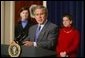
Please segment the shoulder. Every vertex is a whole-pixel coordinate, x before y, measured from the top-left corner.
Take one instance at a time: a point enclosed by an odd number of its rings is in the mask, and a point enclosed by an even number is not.
[[[78,35],[79,36],[80,35],[80,31],[76,28],[73,28],[73,31],[74,35]]]
[[[36,28],[37,24],[36,25],[32,25],[29,29],[33,29]]]
[[[16,23],[15,26],[16,28],[20,26],[21,25],[21,21],[20,21]]]
[[[59,27],[55,24],[51,22],[49,22],[49,28],[57,28]]]
[[[58,26],[56,24],[49,22],[48,26],[47,26],[46,30],[49,30],[51,34],[51,31],[53,33],[57,33],[58,29]]]
[[[77,28],[73,28],[73,32],[78,33],[79,33],[79,30]]]
[[[63,33],[63,27],[59,27],[59,33]]]

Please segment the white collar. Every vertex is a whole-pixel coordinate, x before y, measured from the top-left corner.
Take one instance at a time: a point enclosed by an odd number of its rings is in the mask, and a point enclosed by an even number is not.
[[[38,26],[41,26],[40,32],[42,30],[44,26],[47,22],[47,20],[44,22],[45,23],[40,25],[39,23]]]

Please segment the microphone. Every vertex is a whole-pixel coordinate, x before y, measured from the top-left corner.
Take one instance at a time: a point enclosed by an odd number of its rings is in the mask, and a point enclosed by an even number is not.
[[[20,41],[19,40],[21,36],[21,34],[20,34],[13,40],[17,43],[16,41]]]
[[[24,33],[19,33],[19,34],[15,39],[14,41],[19,44],[20,43],[22,43],[20,41],[22,40],[23,34]]]
[[[21,34],[19,34],[15,39],[15,41],[19,41],[21,37]]]
[[[27,38],[24,39],[24,41],[30,41],[30,36],[29,35],[25,37]]]
[[[27,39],[28,37],[27,33],[23,32],[21,33],[16,37],[15,42],[19,44],[19,45],[23,45],[23,41]]]
[[[26,37],[27,35],[26,34],[18,41],[23,41]]]
[[[23,45],[23,42],[27,36],[27,34],[22,34],[22,35],[18,42],[19,42],[20,45]]]
[[[16,38],[18,38],[22,35],[18,34],[20,35]]]

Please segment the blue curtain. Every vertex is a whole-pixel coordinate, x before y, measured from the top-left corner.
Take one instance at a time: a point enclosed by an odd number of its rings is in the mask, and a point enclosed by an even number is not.
[[[84,2],[82,1],[47,1],[48,15],[48,20],[49,20],[54,23],[58,25],[59,27],[60,25],[60,23],[62,18],[61,17],[64,13],[68,13],[72,15],[74,20],[74,26],[78,29],[79,29],[81,35],[80,42],[80,47],[78,56],[81,57],[85,56],[84,55]]]

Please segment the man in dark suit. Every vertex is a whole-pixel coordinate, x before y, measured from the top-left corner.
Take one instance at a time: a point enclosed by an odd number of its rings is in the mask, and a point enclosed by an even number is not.
[[[57,37],[57,33],[58,29],[56,25],[52,23],[47,20],[47,14],[48,16],[47,11],[48,13],[47,8],[43,7],[45,6],[37,5],[33,10],[34,16],[38,24],[31,27],[30,27],[29,31],[29,35],[27,39],[29,40],[23,42],[25,46],[29,46],[40,47],[47,49],[53,49],[55,46],[55,42]]]

